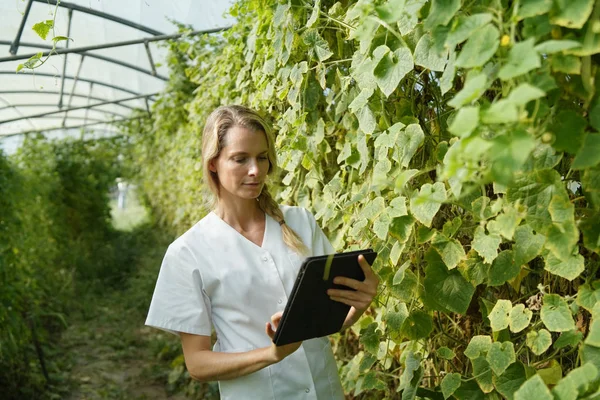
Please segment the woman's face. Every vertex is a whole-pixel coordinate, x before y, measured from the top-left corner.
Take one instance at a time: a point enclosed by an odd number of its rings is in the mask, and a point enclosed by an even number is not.
[[[221,198],[225,196],[244,199],[255,199],[260,195],[269,169],[268,146],[265,133],[261,131],[253,131],[243,127],[235,126],[228,131],[225,137],[225,145],[218,157],[210,162],[209,167],[211,171],[216,173],[219,179],[220,186],[219,197]]]

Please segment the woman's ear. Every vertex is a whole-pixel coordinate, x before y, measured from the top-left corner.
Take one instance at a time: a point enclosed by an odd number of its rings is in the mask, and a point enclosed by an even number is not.
[[[217,171],[217,169],[215,165],[215,160],[213,159],[214,160],[210,160],[208,166],[210,171],[214,173],[218,172]]]

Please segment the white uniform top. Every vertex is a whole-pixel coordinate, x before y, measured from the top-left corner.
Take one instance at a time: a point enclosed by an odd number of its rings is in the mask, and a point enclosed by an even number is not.
[[[267,215],[262,246],[258,246],[246,238],[215,214],[211,212],[169,246],[162,264],[147,318],[146,325],[170,331],[210,336],[213,326],[218,339],[213,350],[224,352],[243,352],[272,345],[263,328],[273,314],[284,309],[302,261],[301,257],[284,244],[280,225]],[[305,340],[299,349],[280,362],[243,377],[219,382],[221,399],[343,399],[344,397],[333,353],[328,338]],[[334,249],[308,210],[298,207],[280,206],[286,222],[301,238],[311,255],[331,254]]]

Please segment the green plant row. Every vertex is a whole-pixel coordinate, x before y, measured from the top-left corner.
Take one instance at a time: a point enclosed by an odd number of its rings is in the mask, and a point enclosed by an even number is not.
[[[200,38],[170,43],[170,85],[155,105],[152,119],[135,121],[124,128],[134,144],[133,160],[152,208],[167,228],[182,233],[205,213],[200,153],[201,133],[206,116],[216,106],[235,102],[259,109],[275,124],[280,158],[279,201],[311,208],[338,250],[373,246],[380,254],[374,266],[383,283],[376,306],[351,331],[335,339],[345,391],[360,398],[557,399],[591,398],[598,395],[600,376],[600,285],[598,278],[600,240],[600,0],[500,0],[276,1],[240,0],[230,10],[237,23],[222,37]]]
[[[68,323],[68,315],[77,305],[76,297],[99,282],[107,286],[116,286],[127,272],[127,263],[122,259],[126,249],[120,248],[111,224],[108,203],[109,190],[120,170],[116,161],[120,146],[120,142],[54,142],[32,138],[27,140],[15,155],[8,157],[0,152],[0,383],[3,399],[44,398],[60,390],[63,384],[66,360],[64,355],[53,355],[55,342]]]

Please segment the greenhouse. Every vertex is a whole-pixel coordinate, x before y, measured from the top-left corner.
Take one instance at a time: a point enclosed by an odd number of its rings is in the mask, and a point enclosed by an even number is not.
[[[0,385],[3,399],[516,399],[600,399],[600,0],[221,0],[217,1],[15,0],[0,3]]]

